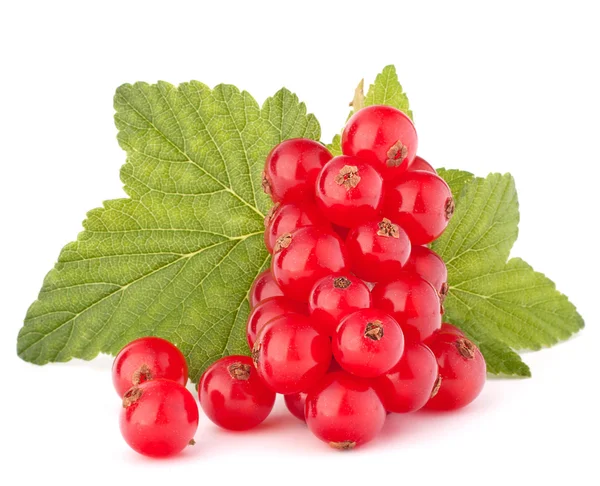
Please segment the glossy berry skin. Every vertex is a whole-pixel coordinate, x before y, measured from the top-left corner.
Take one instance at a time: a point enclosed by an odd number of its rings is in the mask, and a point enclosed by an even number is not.
[[[371,307],[371,297],[369,289],[363,281],[356,277],[349,274],[333,274],[325,277],[316,282],[310,293],[308,301],[308,307],[313,326],[323,333],[329,336],[333,335],[342,317],[356,310]]]
[[[460,337],[466,337],[466,336],[462,330],[461,330],[457,327],[449,323],[445,322],[443,322],[441,327],[434,335],[445,333],[453,334]]]
[[[303,392],[299,393],[284,395],[284,399],[286,406],[292,415],[305,423],[305,404],[307,393]]]
[[[248,318],[246,327],[247,333],[247,341],[251,350],[253,346],[257,335],[265,325],[267,323],[274,318],[291,313],[307,314],[307,305],[284,297],[273,297],[262,301],[252,310]]]
[[[395,280],[377,284],[372,291],[373,306],[386,312],[396,319],[402,328],[406,338],[415,341],[424,341],[441,327],[442,309],[438,294],[431,284],[415,273],[402,271],[398,274]]]
[[[297,138],[284,141],[276,146],[267,157],[263,177],[263,190],[271,197],[274,202],[303,202],[314,199],[314,184],[321,169],[332,157],[328,150],[321,144],[313,140]]]
[[[422,171],[408,171],[386,187],[384,207],[384,214],[395,223],[400,225],[407,233],[413,245],[423,245],[431,242],[441,235],[447,226],[454,211],[454,203],[450,189],[444,180],[435,174]]]
[[[317,280],[332,273],[348,271],[348,261],[345,247],[341,239],[335,233],[313,226],[298,229],[294,233],[283,235],[275,246],[271,266],[272,273],[277,283],[287,297],[301,301],[306,302],[311,289]]]
[[[202,376],[198,388],[200,404],[203,410],[211,421],[223,428],[231,430],[246,430],[254,427],[263,422],[272,410],[275,400],[275,393],[268,388],[260,379],[252,363],[252,359],[246,356],[234,356],[223,357],[211,365]]]
[[[368,442],[374,438],[381,430],[385,422],[386,412],[375,390],[369,385],[368,381],[351,375],[342,371],[327,374],[317,387],[309,392],[306,400],[305,413],[306,421],[309,428],[314,435],[334,448],[341,450],[347,450]]]
[[[419,170],[432,173],[437,174],[437,171],[426,161],[422,157],[416,156],[414,160],[408,166],[407,170],[412,171]]]
[[[348,121],[342,135],[342,150],[344,154],[358,157],[371,164],[386,174],[386,178],[398,175],[406,169],[416,156],[418,142],[416,130],[410,118],[400,111],[392,107],[380,105],[373,105],[357,111]]]
[[[307,317],[296,314],[289,314],[271,320],[259,333],[252,352],[254,363],[260,377],[269,388],[275,392],[283,394],[290,394],[307,391],[319,381],[326,373],[330,365],[332,355],[330,338],[316,331]]]
[[[199,413],[194,397],[184,386],[172,380],[158,379],[142,383],[137,387],[132,388],[123,396],[123,405],[120,416],[120,429],[123,436],[128,445],[140,454],[152,457],[165,457],[178,453],[191,443],[198,427]]]
[[[402,270],[411,252],[411,244],[407,234],[403,229],[386,218],[378,220],[373,220],[355,227],[349,233],[346,240],[346,246],[349,258],[351,271],[361,279],[371,282],[385,281],[393,279],[396,274]]]
[[[115,358],[112,369],[112,380],[117,393],[121,398],[133,386],[150,380],[164,378],[185,385],[188,378],[188,368],[185,358],[179,349],[167,340],[155,337],[144,337],[131,342],[122,349]]]
[[[386,410],[395,413],[408,413],[421,409],[429,400],[438,376],[438,367],[436,358],[431,350],[425,344],[410,341],[405,344],[404,353],[400,361],[389,371],[383,375],[374,379],[372,385],[378,393]]]
[[[274,279],[269,268],[258,275],[252,285],[249,294],[250,307],[253,308],[260,302],[272,297],[283,296],[283,292]]]
[[[424,408],[434,410],[453,410],[464,407],[473,401],[482,391],[486,378],[486,363],[479,349],[469,340],[465,337],[449,333],[438,333],[427,343],[436,357],[438,364],[440,381],[436,385],[436,389]]]
[[[440,256],[432,250],[426,247],[420,246],[413,246],[409,258],[404,266],[404,270],[416,273],[433,285],[432,286],[438,291],[442,304],[446,297],[448,292],[448,285],[447,281],[448,277],[446,265]]]
[[[317,206],[328,220],[337,225],[348,228],[360,223],[377,217],[383,203],[383,178],[373,166],[356,157],[344,156],[338,156],[330,160],[323,168],[319,174],[316,182],[315,191]]]
[[[389,315],[379,309],[362,309],[345,316],[340,323],[332,340],[332,346],[335,359],[344,370],[354,375],[365,378],[373,378],[386,372],[396,365],[402,356],[404,348],[404,336],[399,324]]]
[[[332,229],[327,221],[318,211],[315,205],[311,203],[300,204],[296,203],[290,203],[282,204],[276,203],[265,218],[265,232],[264,237],[266,249],[273,254],[273,249],[278,238],[284,234],[293,232],[299,228],[312,225],[316,226],[320,226],[326,229]]]

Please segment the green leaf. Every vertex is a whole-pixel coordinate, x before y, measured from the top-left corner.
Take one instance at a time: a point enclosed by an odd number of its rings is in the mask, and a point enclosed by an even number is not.
[[[39,364],[76,358],[91,359],[101,352],[114,354],[131,339],[146,335],[158,335],[176,343],[189,360],[191,378],[197,380],[204,367],[225,354],[246,353],[245,322],[249,308],[246,295],[254,278],[267,264],[269,257],[263,242],[263,216],[270,203],[261,188],[261,173],[268,150],[281,141],[293,137],[320,138],[320,126],[313,115],[307,115],[305,105],[284,88],[260,107],[250,95],[226,84],[212,89],[195,81],[175,87],[167,83],[125,85],[116,90],[115,103],[118,140],[128,157],[120,175],[130,198],[107,201],[102,208],[92,210],[84,224],[84,231],[62,250],[55,268],[47,274],[38,298],[30,307],[18,338],[18,354],[25,360]]]
[[[448,268],[449,292],[445,305],[446,319],[463,329],[481,348],[491,373],[521,376],[530,376],[530,371],[514,350],[533,349],[552,345],[567,338],[583,327],[583,320],[566,297],[556,290],[554,283],[519,259],[514,258],[507,262],[511,248],[517,237],[519,216],[516,191],[513,178],[509,175],[491,174],[485,178],[474,177],[467,172],[440,169],[439,174],[450,184],[456,203],[456,210],[446,232],[430,246],[444,259]]]
[[[413,114],[409,106],[409,100],[400,83],[396,71],[395,66],[390,65],[385,67],[381,73],[377,75],[374,83],[370,85],[369,89],[365,98],[364,106],[379,105],[388,105],[396,108],[405,113],[413,120]]]
[[[331,144],[327,145],[328,150],[332,153],[333,157],[334,156],[342,155],[341,142],[341,136],[338,134],[334,136],[334,137]]]

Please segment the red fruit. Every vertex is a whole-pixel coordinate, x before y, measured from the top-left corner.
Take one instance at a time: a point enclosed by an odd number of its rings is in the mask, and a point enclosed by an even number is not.
[[[265,386],[258,376],[251,359],[246,356],[229,356],[220,359],[212,364],[203,374],[198,387],[200,403],[208,418],[221,427],[231,430],[246,430],[254,427],[263,422],[272,410],[275,400],[275,393]]]
[[[323,145],[313,140],[297,138],[284,141],[277,145],[268,156],[266,160],[262,183],[265,193],[269,195],[274,202],[303,202],[314,199],[314,185],[319,172],[326,162],[333,157]]]
[[[332,337],[342,317],[356,310],[370,307],[371,303],[370,291],[363,281],[349,274],[334,274],[324,277],[315,283],[309,295],[308,306],[313,326],[323,333]]]
[[[284,235],[279,238],[275,246],[271,266],[272,272],[275,280],[286,296],[293,299],[306,302],[309,294],[316,281],[325,276],[337,272],[346,272],[348,267],[346,251],[342,240],[332,232],[313,226],[298,229],[293,233]]]
[[[328,373],[315,389],[311,390],[306,399],[305,414],[307,425],[313,434],[334,448],[342,450],[352,449],[373,439],[381,430],[385,422],[386,412],[377,394],[367,381],[343,372]]]
[[[291,313],[295,313],[307,315],[307,308],[305,304],[283,297],[273,297],[260,302],[251,312],[247,321],[247,339],[250,349],[253,348],[256,337],[263,327],[271,320],[277,317]]]
[[[338,327],[332,341],[333,352],[335,359],[344,370],[357,376],[367,378],[373,378],[386,372],[396,365],[402,356],[404,348],[404,336],[398,323],[390,316],[384,312],[376,309],[361,309],[350,314],[343,318]]]
[[[329,337],[321,334],[312,327],[309,318],[296,314],[289,314],[271,320],[261,331],[253,347],[252,356],[259,375],[268,387],[277,393],[289,394],[307,391],[319,381],[327,372],[331,359],[331,345]]]
[[[416,130],[410,118],[400,111],[390,106],[374,105],[359,110],[348,121],[342,135],[342,150],[344,154],[358,157],[372,164],[381,170],[386,170],[386,177],[396,175],[404,171],[416,156],[418,142]]]
[[[114,386],[120,398],[132,387],[151,380],[164,378],[186,385],[188,377],[188,368],[185,358],[179,349],[168,341],[155,337],[143,337],[131,342],[122,349],[115,358],[112,369],[112,378]]]
[[[305,421],[305,417],[304,413],[305,409],[305,404],[307,393],[303,392],[299,393],[284,395],[284,399],[286,406],[292,415],[293,415],[300,420]]]
[[[439,369],[439,378],[431,398],[424,408],[435,410],[454,410],[465,406],[472,402],[480,393],[485,383],[486,377],[486,363],[479,349],[467,338],[452,333],[438,333],[427,343],[436,357]]]
[[[193,396],[184,386],[174,381],[161,379],[146,382],[132,388],[126,392],[123,398],[123,406],[120,416],[120,429],[123,436],[128,445],[140,454],[153,457],[163,457],[175,454],[183,450],[187,445],[192,444],[198,425],[199,415],[197,406]]]
[[[440,297],[440,301],[443,303],[448,293],[447,270],[445,263],[438,254],[426,247],[420,246],[413,246],[408,260],[404,266],[404,270],[416,273],[433,285],[438,292]]]
[[[401,327],[407,339],[415,341],[423,341],[433,334],[441,325],[442,310],[438,294],[430,283],[414,273],[404,271],[398,273],[395,280],[377,284],[372,291],[373,307],[381,309],[394,317]]]
[[[411,243],[404,230],[386,218],[370,221],[356,227],[351,230],[346,240],[346,245],[350,263],[351,271],[360,278],[370,282],[378,282],[392,279],[401,270],[408,259],[411,251]]]
[[[444,322],[443,324],[442,322],[441,328],[433,335],[435,336],[439,334],[452,334],[461,337],[466,337],[463,331],[458,328],[455,326],[449,323]]]
[[[271,254],[278,238],[284,234],[293,232],[299,228],[312,225],[321,226],[327,229],[329,225],[325,219],[317,210],[313,203],[306,203],[302,204],[296,203],[290,203],[282,204],[276,203],[271,209],[265,219],[265,231],[264,235],[265,245]]]
[[[408,171],[386,187],[384,207],[384,214],[395,223],[400,225],[407,233],[413,245],[423,245],[431,242],[442,234],[454,212],[454,203],[450,189],[443,179],[433,173],[421,171]]]
[[[271,297],[284,296],[283,292],[279,287],[273,278],[271,271],[268,269],[258,275],[252,285],[249,294],[249,299],[251,308],[254,308],[258,303]]]
[[[437,175],[437,171],[426,161],[422,157],[416,156],[412,163],[408,166],[407,170],[412,171],[419,170],[433,173]]]
[[[438,367],[436,359],[432,351],[425,345],[421,343],[407,342],[404,349],[404,353],[400,361],[390,371],[372,381],[372,385],[378,393],[386,410],[395,413],[406,413],[418,410],[424,406],[429,400],[438,376]]]
[[[328,220],[337,225],[344,227],[350,227],[370,219],[376,218],[382,206],[383,200],[383,179],[379,173],[374,167],[355,157],[345,156],[338,156],[330,160],[320,172],[316,182],[316,199],[318,208]]]

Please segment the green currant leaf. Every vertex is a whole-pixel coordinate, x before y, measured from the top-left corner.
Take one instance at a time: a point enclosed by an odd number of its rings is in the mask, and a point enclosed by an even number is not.
[[[409,106],[409,100],[398,79],[395,66],[391,65],[385,67],[381,73],[377,75],[374,83],[370,85],[364,101],[364,106],[379,105],[388,105],[398,109],[413,119],[413,114]]]
[[[517,196],[513,178],[509,175],[491,174],[485,178],[474,177],[467,172],[440,169],[439,174],[450,184],[456,203],[456,210],[446,232],[430,246],[444,259],[448,268],[449,292],[445,305],[446,319],[463,329],[481,348],[491,373],[521,376],[530,376],[530,371],[514,350],[535,349],[552,345],[567,338],[583,327],[583,320],[566,297],[557,291],[553,282],[518,258],[507,261],[513,244],[517,237],[519,216]]]
[[[39,297],[30,307],[18,338],[18,354],[25,360],[38,364],[75,358],[92,359],[99,353],[116,353],[125,343],[143,335],[157,335],[173,341],[188,358],[191,379],[197,380],[204,367],[225,354],[246,353],[245,322],[249,308],[246,296],[254,278],[267,264],[269,257],[263,242],[263,217],[270,203],[261,188],[261,174],[266,155],[279,141],[294,137],[320,138],[320,125],[296,96],[283,88],[260,107],[250,95],[226,84],[212,89],[195,81],[175,87],[162,81],[155,85],[141,83],[121,86],[114,97],[119,143],[128,156],[120,174],[129,198],[107,201],[102,208],[89,211],[82,233],[60,253],[58,262],[45,278]]]
[[[338,134],[333,137],[332,143],[327,145],[328,150],[332,153],[333,156],[337,156],[342,155],[341,142],[341,136]]]

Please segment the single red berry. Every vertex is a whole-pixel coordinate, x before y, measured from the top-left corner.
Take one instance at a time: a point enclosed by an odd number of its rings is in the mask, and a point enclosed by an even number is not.
[[[299,393],[284,395],[284,399],[286,406],[292,415],[293,415],[300,420],[305,421],[305,417],[304,413],[305,409],[305,404],[307,393],[305,392],[301,392]]]
[[[120,429],[123,436],[128,445],[140,454],[153,457],[164,457],[175,454],[183,450],[186,446],[194,443],[193,439],[198,426],[199,416],[198,408],[193,396],[184,386],[174,381],[163,379],[157,379],[135,386],[125,393],[120,418]]]
[[[271,151],[266,160],[262,183],[265,193],[269,195],[274,202],[303,202],[314,199],[314,185],[318,174],[321,169],[332,157],[329,151],[321,144],[313,140],[298,138],[284,141],[279,144]]]
[[[379,309],[361,309],[350,314],[343,318],[338,327],[332,341],[333,352],[335,359],[345,371],[360,377],[372,378],[387,372],[396,365],[402,356],[404,347],[404,336],[399,324],[389,315]]]
[[[226,429],[233,430],[246,430],[254,427],[263,422],[272,410],[275,400],[275,393],[268,388],[258,376],[250,357],[233,355],[222,358],[215,362],[205,371],[200,380],[198,388],[200,403],[204,412],[214,423]]]
[[[449,333],[438,333],[427,343],[436,357],[439,369],[439,377],[430,399],[424,408],[435,410],[454,410],[465,406],[472,402],[482,391],[486,378],[486,365],[485,360],[476,345],[463,336]]]
[[[399,362],[388,372],[372,381],[372,385],[378,393],[387,411],[397,413],[407,413],[421,409],[429,400],[438,376],[438,367],[436,359],[432,351],[425,344],[408,341],[405,345],[404,353]]]
[[[151,380],[164,378],[185,385],[188,379],[188,369],[185,357],[178,348],[168,341],[155,337],[143,337],[131,342],[122,349],[115,358],[112,369],[112,378],[114,386],[120,398],[132,387]]]
[[[306,203],[302,204],[296,203],[288,203],[282,204],[276,203],[269,212],[265,219],[265,229],[264,240],[268,251],[272,253],[277,240],[281,236],[287,233],[291,233],[299,228],[312,225],[317,226],[321,226],[326,229],[331,229],[327,221],[318,211],[315,205],[311,203]]]
[[[448,293],[449,288],[447,283],[448,277],[447,269],[445,263],[438,254],[426,247],[420,246],[413,246],[408,260],[404,266],[404,270],[416,273],[433,285],[438,292],[440,297],[440,301],[443,303]]]
[[[449,334],[453,334],[460,337],[466,337],[466,336],[462,330],[461,330],[457,327],[449,323],[445,322],[443,322],[440,329],[431,337],[433,338],[439,334],[445,333]]]
[[[306,399],[305,412],[306,421],[309,428],[314,435],[334,448],[341,450],[348,450],[372,440],[381,430],[385,422],[386,412],[375,390],[369,385],[368,381],[351,375],[345,372],[334,372],[326,375],[316,388],[310,391]]]
[[[454,211],[454,203],[450,189],[443,179],[433,173],[421,171],[408,171],[386,187],[384,207],[384,214],[394,222],[400,225],[407,233],[413,245],[423,245],[431,242],[441,235],[447,226]]]
[[[442,308],[438,294],[431,284],[415,273],[403,271],[398,273],[395,280],[376,284],[372,291],[373,306],[386,312],[396,319],[402,328],[406,338],[415,341],[424,341],[441,327]]]
[[[346,250],[342,241],[335,233],[313,226],[297,229],[294,233],[283,235],[277,240],[271,265],[272,273],[279,287],[283,290],[285,295],[293,299],[306,302],[311,289],[317,280],[332,273],[347,271],[348,267]]]
[[[278,393],[289,394],[307,391],[323,377],[329,368],[332,354],[330,341],[329,337],[316,331],[307,317],[296,314],[289,314],[272,319],[260,332],[254,345],[252,353],[254,363],[260,377],[270,389]]]
[[[393,279],[396,274],[401,271],[411,252],[411,243],[406,233],[403,229],[386,218],[369,221],[353,228],[347,237],[346,242],[351,271],[360,278],[370,282],[378,282]]]
[[[250,349],[253,348],[256,337],[263,327],[271,320],[277,317],[291,313],[296,313],[305,315],[308,313],[306,304],[283,297],[274,297],[261,301],[251,312],[247,321],[247,339]]]
[[[400,111],[390,106],[374,105],[358,110],[348,121],[342,135],[342,150],[345,155],[352,155],[363,159],[383,171],[385,169],[387,175],[392,176],[400,173],[406,169],[416,156],[418,142],[416,130],[410,118]]]
[[[316,182],[316,198],[318,207],[328,220],[337,225],[344,227],[350,227],[370,219],[376,218],[382,206],[383,200],[383,178],[374,167],[358,158],[347,156],[338,156],[330,160],[320,172]]]
[[[342,317],[356,310],[370,307],[371,303],[370,291],[366,284],[358,278],[349,274],[334,274],[324,277],[315,283],[309,295],[308,306],[313,326],[323,333],[332,337]]]
[[[253,308],[260,302],[272,297],[283,296],[283,292],[274,279],[269,268],[258,275],[252,285],[249,294],[250,307]]]
[[[433,173],[437,175],[437,172],[429,163],[419,156],[416,156],[414,160],[408,166],[407,170],[412,171],[419,170]]]

